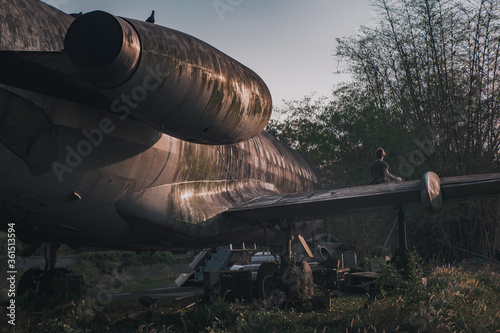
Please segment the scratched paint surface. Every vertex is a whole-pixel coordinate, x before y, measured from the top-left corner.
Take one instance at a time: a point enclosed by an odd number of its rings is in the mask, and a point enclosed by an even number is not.
[[[132,79],[122,89],[127,92],[142,82],[149,67],[161,63],[163,81],[171,80],[160,89],[151,93],[132,118],[113,113],[112,100],[99,98],[100,89],[83,85],[84,92],[77,96],[69,95],[71,91],[80,89],[81,81],[61,53],[65,31],[74,18],[38,1],[0,0],[0,50],[19,51],[42,51],[46,53],[23,53],[24,60],[18,62],[15,53],[2,57],[4,66],[32,63],[34,72],[22,74],[11,87],[8,80],[0,85],[3,96],[0,114],[6,119],[5,128],[23,128],[24,122],[31,121],[30,127],[44,129],[22,137],[18,129],[7,134],[0,145],[0,215],[3,221],[17,222],[19,237],[27,242],[54,241],[79,246],[84,245],[130,249],[156,249],[193,247],[262,237],[263,229],[251,223],[225,218],[222,212],[262,196],[310,191],[320,187],[318,174],[313,166],[297,153],[264,132],[245,140],[265,125],[270,114],[271,104],[269,92],[258,76],[249,69],[197,39],[172,30],[131,20],[141,37],[142,48],[141,61]],[[52,170],[46,170],[47,156],[39,164],[40,154],[26,155],[32,150],[32,136],[40,136],[39,132],[53,139],[58,148]],[[203,145],[181,140],[162,133],[151,124],[151,120],[185,139],[215,140],[240,143],[217,145]],[[19,105],[26,105],[26,117],[4,117],[15,114]],[[147,122],[139,116],[139,112],[150,112]],[[171,121],[165,124],[162,116],[170,113]]]
[[[59,51],[63,49],[63,38],[66,31],[74,18],[59,11],[38,1],[8,0],[0,0],[0,50],[25,51]]]
[[[3,215],[19,216],[29,237],[42,236],[35,226],[44,226],[53,238],[78,242],[83,232],[89,242],[104,246],[111,241],[129,244],[144,242],[150,247],[177,246],[174,241],[181,240],[187,247],[188,239],[213,241],[220,236],[225,240],[231,233],[243,230],[243,234],[249,235],[248,223],[240,225],[212,218],[226,210],[263,195],[311,191],[319,188],[319,177],[312,165],[291,149],[264,132],[253,138],[239,144],[214,146],[189,143],[158,132],[132,119],[121,120],[111,113],[107,116],[115,127],[113,132],[106,136],[81,163],[62,175],[63,182],[59,182],[53,170],[41,176],[33,176],[23,167],[17,156],[8,150],[2,150],[2,160],[12,162],[2,165],[0,173],[0,197],[4,199]],[[58,161],[64,165],[67,161],[67,147],[75,147],[86,138],[82,131],[98,128],[103,116],[102,111],[46,96],[11,88],[12,91],[42,107],[56,132],[59,149]],[[18,199],[29,197],[38,204],[34,212],[26,207],[13,212],[18,201],[12,197],[12,188]],[[81,193],[81,201],[70,197],[73,192]]]
[[[138,93],[140,103],[132,101],[114,105],[114,108],[130,111],[133,116],[154,128],[168,134],[190,142],[213,144],[224,144],[240,142],[256,135],[265,127],[271,115],[272,105],[270,92],[260,77],[248,68],[213,47],[194,37],[172,29],[131,19],[124,20],[103,12],[92,12],[77,19],[68,30],[65,46],[70,60],[78,67],[83,64],[82,75],[89,77],[97,87],[111,87],[98,90],[111,100],[122,97],[124,92]],[[105,35],[110,43],[100,43],[97,48],[92,39],[87,38],[89,33],[102,30],[109,26],[120,26],[120,33]],[[116,54],[114,61],[101,63],[100,58]],[[122,45],[122,49],[118,54],[113,46],[118,41]],[[132,76],[124,75],[130,70],[132,62],[134,72]],[[156,87],[150,91],[141,88],[145,85]],[[154,75],[154,80],[147,81],[146,77]],[[140,49],[140,61],[135,52]],[[100,37],[97,32],[94,39]],[[124,77],[120,82],[115,80]]]

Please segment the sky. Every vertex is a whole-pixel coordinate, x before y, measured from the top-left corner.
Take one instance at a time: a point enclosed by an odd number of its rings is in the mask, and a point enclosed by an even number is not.
[[[349,76],[334,73],[338,68],[333,56],[335,52],[336,38],[354,36],[361,25],[368,26],[372,24],[375,16],[369,0],[124,0],[43,0],[47,3],[67,13],[86,12],[97,10],[102,10],[117,16],[146,20],[154,9],[157,24],[184,32],[203,40],[255,71],[266,83],[270,89],[274,107],[283,107],[284,101],[299,100],[314,93],[317,97],[330,95],[334,85],[349,80]]]

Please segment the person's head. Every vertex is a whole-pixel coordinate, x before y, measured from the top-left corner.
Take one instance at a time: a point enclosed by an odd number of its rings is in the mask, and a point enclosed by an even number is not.
[[[381,159],[386,156],[387,156],[383,148],[378,148],[375,153],[375,155],[377,159]]]

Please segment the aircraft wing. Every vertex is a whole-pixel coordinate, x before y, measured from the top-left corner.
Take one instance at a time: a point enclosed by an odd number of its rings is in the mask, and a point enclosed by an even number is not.
[[[440,179],[435,173],[429,172],[424,175],[420,181],[412,181],[353,187],[304,193],[266,196],[255,199],[235,208],[228,210],[224,214],[241,220],[254,221],[277,221],[284,219],[291,221],[304,221],[325,218],[353,213],[369,212],[384,209],[391,209],[417,206],[422,205],[428,211],[435,212],[441,209],[442,202],[491,196],[500,195],[500,174],[489,174],[453,177]]]

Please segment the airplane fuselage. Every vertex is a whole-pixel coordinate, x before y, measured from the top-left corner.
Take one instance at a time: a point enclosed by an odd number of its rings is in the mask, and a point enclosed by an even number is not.
[[[263,228],[237,221],[212,221],[219,213],[262,195],[302,192],[318,189],[320,180],[313,166],[297,153],[265,132],[241,143],[229,145],[205,145],[186,142],[162,133],[127,116],[113,111],[106,112],[66,100],[7,86],[1,86],[2,113],[15,113],[26,104],[33,105],[31,113],[41,112],[40,117],[48,121],[51,135],[57,140],[57,157],[48,171],[40,175],[34,174],[26,162],[5,145],[0,144],[0,208],[3,230],[9,222],[15,222],[18,236],[27,243],[54,242],[66,243],[75,246],[87,246],[138,249],[171,249],[197,247],[228,242],[262,240]]]
[[[260,77],[242,64],[197,38],[159,25],[117,17],[99,10],[75,18],[42,2],[33,0],[0,0],[0,110],[0,229],[6,230],[8,223],[16,223],[16,236],[28,243],[57,242],[71,245],[126,249],[166,249],[210,247],[241,241],[265,241],[267,222],[229,217],[225,212],[264,195],[304,192],[319,189],[320,181],[315,168],[300,155],[262,130],[270,117],[272,106],[270,91]],[[314,228],[314,223],[308,223],[307,232]]]

